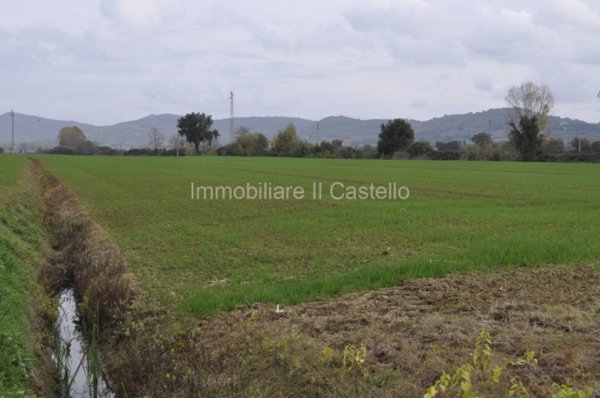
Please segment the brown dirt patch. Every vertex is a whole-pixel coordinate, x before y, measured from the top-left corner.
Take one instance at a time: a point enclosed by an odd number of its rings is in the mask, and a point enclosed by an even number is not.
[[[369,393],[382,396],[422,397],[425,391],[439,376],[442,370],[449,372],[468,361],[476,338],[482,330],[491,330],[495,355],[508,358],[515,358],[532,349],[539,359],[539,367],[527,377],[527,384],[533,396],[549,396],[552,383],[568,383],[579,387],[590,386],[600,393],[600,266],[592,265],[573,266],[548,266],[543,268],[521,269],[510,272],[494,272],[481,275],[461,274],[438,278],[431,278],[405,281],[398,286],[365,293],[355,293],[333,300],[312,302],[285,308],[283,313],[277,313],[272,306],[257,305],[250,309],[240,309],[213,319],[213,327],[226,322],[230,329],[251,310],[259,311],[261,319],[275,330],[299,329],[302,336],[315,341],[317,345],[343,350],[346,344],[365,345],[368,349],[366,365],[370,372],[387,374],[387,384]]]

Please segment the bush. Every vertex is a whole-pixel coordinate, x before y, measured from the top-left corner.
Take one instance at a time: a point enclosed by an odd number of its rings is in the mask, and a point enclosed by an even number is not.
[[[154,151],[152,149],[148,148],[132,148],[125,152],[124,155],[129,156],[148,156],[155,155]]]
[[[492,161],[509,160],[517,160],[517,153],[513,150],[501,145],[495,144],[494,145],[486,146],[485,147],[474,145],[469,146],[463,154],[463,158],[466,160],[488,160]]]
[[[430,143],[425,141],[419,141],[410,145],[407,150],[408,154],[413,158],[422,158],[427,157],[427,155],[434,151]]]
[[[428,157],[433,160],[460,160],[464,155],[464,151],[434,151],[429,154]]]
[[[70,147],[66,147],[58,146],[48,150],[47,153],[52,154],[58,154],[75,155],[76,153],[74,149]]]

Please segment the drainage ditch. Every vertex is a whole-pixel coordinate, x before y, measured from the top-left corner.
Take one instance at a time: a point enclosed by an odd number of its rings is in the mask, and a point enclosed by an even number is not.
[[[102,373],[98,355],[97,332],[93,326],[90,331],[90,338],[84,338],[79,320],[73,288],[61,290],[59,298],[58,314],[56,330],[58,339],[54,359],[59,372],[61,396],[65,398],[114,398],[115,394],[110,389]]]

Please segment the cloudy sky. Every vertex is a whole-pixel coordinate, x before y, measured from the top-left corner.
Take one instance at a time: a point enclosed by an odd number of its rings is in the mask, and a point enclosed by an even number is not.
[[[148,114],[204,112],[219,118],[229,115],[228,93],[235,91],[236,116],[296,116],[317,119],[335,114],[363,118],[384,118],[399,117],[421,119],[504,106],[504,97],[510,86],[528,80],[549,85],[557,99],[554,114],[600,122],[600,101],[595,97],[600,88],[600,0],[487,0],[282,0],[278,1],[188,0],[3,0],[0,24],[0,113],[10,110],[52,118],[107,124],[139,118]]]

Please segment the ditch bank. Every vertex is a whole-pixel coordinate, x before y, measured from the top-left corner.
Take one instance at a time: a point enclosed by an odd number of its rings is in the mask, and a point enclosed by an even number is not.
[[[0,397],[25,396],[37,395],[47,397],[54,395],[56,385],[54,375],[55,368],[52,359],[54,338],[51,331],[55,320],[54,311],[56,302],[51,294],[47,294],[42,286],[37,280],[39,267],[44,261],[46,251],[43,232],[38,223],[40,204],[36,193],[31,184],[27,184],[29,175],[25,173],[14,185],[4,188],[0,197]]]
[[[320,361],[324,345],[299,333],[295,327],[279,328],[254,305],[234,319],[226,314],[218,314],[208,319],[177,316],[177,309],[166,309],[146,296],[130,274],[120,249],[104,230],[90,217],[67,187],[44,167],[39,159],[30,158],[30,167],[42,197],[45,222],[54,255],[41,272],[45,285],[57,292],[66,287],[73,287],[84,338],[89,341],[94,338],[98,345],[100,366],[110,388],[117,397],[276,396],[322,396],[355,395],[364,381],[362,369],[350,372],[344,368],[341,355],[333,355],[326,361]]]
[[[52,251],[50,259],[41,266],[40,279],[47,290],[57,293],[70,291],[74,300],[67,309],[67,319],[74,316],[76,301],[77,327],[83,337],[77,336],[75,343],[89,346],[91,341],[99,352],[97,359],[98,373],[106,376],[107,383],[117,396],[139,396],[136,386],[154,375],[142,366],[132,367],[133,358],[139,358],[138,362],[146,363],[157,359],[155,350],[141,351],[150,344],[142,340],[146,329],[140,327],[138,333],[128,332],[143,319],[149,319],[148,304],[141,304],[131,274],[127,273],[125,261],[118,247],[99,226],[89,217],[69,190],[55,177],[46,170],[38,159],[30,158],[29,165],[42,199],[44,223]],[[76,376],[76,367],[58,363],[61,368],[60,380],[68,391],[75,379],[70,376],[62,377],[67,373]],[[65,329],[75,331],[72,320],[60,320],[60,333]],[[59,347],[72,345],[69,340],[59,339]],[[157,311],[152,311],[154,320],[158,320]],[[55,359],[60,358],[62,354],[60,347]],[[64,357],[69,360],[68,352]],[[58,310],[64,315],[65,310]]]

